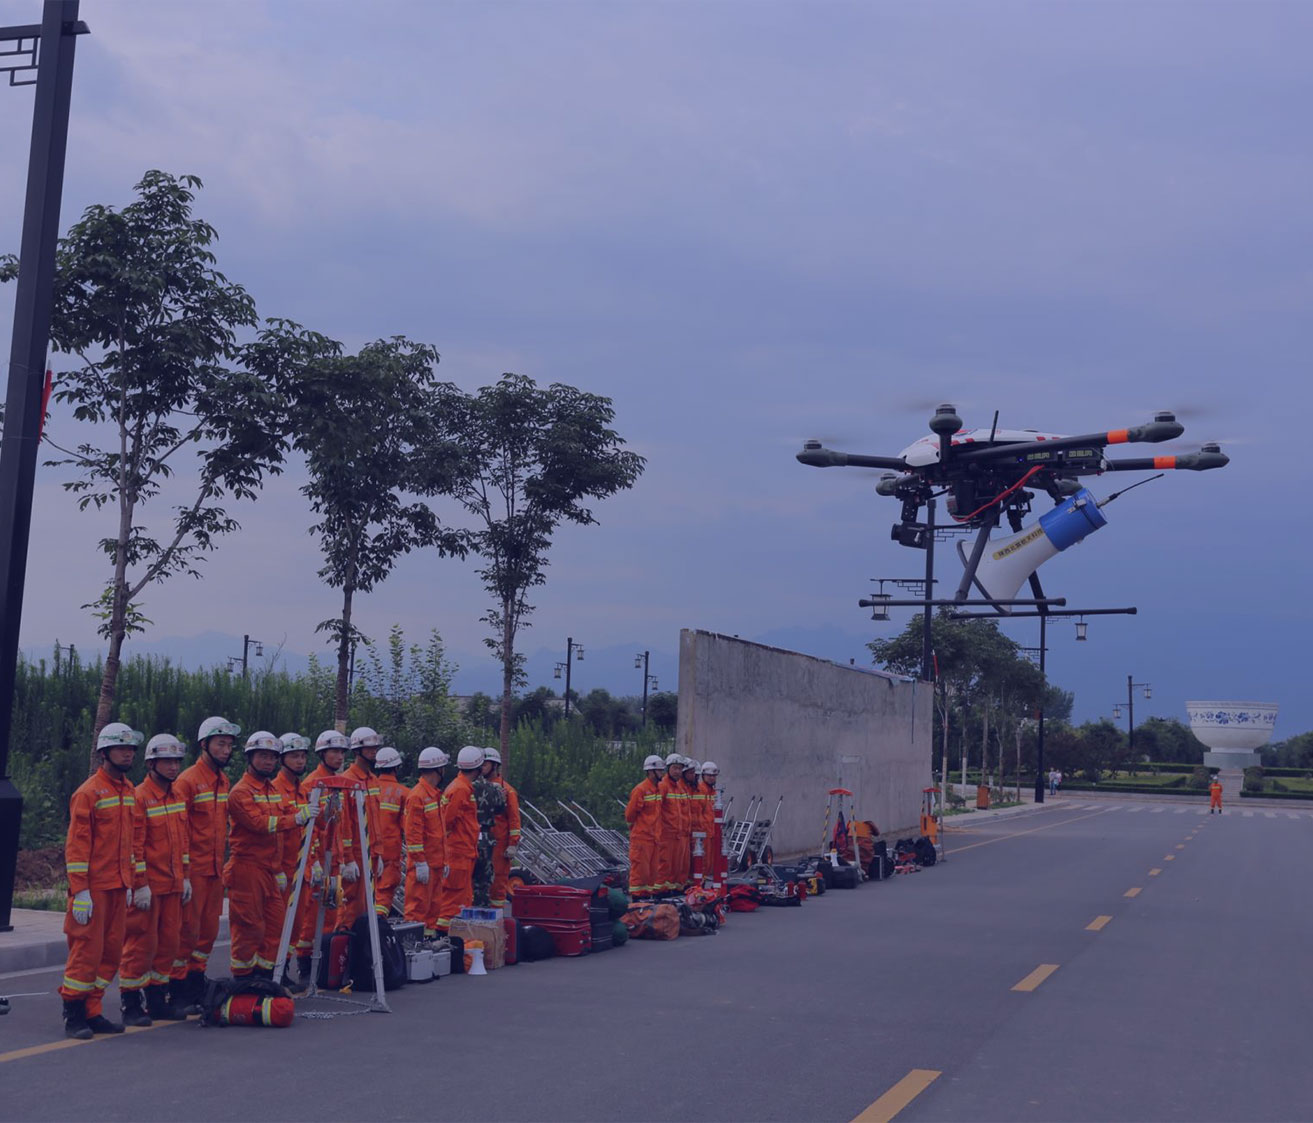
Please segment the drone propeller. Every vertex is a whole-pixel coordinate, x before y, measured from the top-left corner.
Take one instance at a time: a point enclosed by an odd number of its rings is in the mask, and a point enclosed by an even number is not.
[[[1185,429],[1170,412],[1164,411],[1156,415],[1153,422],[1136,427],[1075,436],[1048,438],[1039,441],[1015,443],[956,450],[955,458],[962,462],[976,462],[992,459],[1014,459],[1019,461],[1030,454],[1040,452],[1052,452],[1076,448],[1103,448],[1109,445],[1132,443],[1161,443],[1181,436]]]

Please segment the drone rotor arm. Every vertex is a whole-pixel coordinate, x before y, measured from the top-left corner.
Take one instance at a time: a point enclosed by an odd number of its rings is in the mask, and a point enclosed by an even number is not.
[[[902,457],[888,457],[838,452],[821,446],[817,443],[809,442],[802,451],[796,454],[796,459],[805,465],[817,467],[833,467],[840,466],[890,469],[907,472],[908,464]]]
[[[1225,467],[1229,462],[1229,457],[1219,451],[1206,449],[1198,453],[1104,461],[1107,471],[1147,471],[1184,470],[1201,471]]]

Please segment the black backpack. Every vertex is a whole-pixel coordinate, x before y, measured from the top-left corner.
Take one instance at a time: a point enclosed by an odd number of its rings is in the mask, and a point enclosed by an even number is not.
[[[915,851],[916,861],[923,866],[933,866],[937,860],[936,847],[927,836],[922,836],[915,841]]]
[[[352,927],[350,966],[353,990],[373,992],[374,986],[373,957],[368,924],[373,920],[377,921],[384,990],[397,990],[406,983],[407,969],[404,948],[385,917],[375,914],[371,910],[368,914],[358,917]]]

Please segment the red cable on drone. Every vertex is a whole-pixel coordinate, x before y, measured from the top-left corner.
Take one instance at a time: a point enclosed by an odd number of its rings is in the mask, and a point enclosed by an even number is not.
[[[954,520],[960,523],[968,521],[998,503],[1011,493],[1019,489],[1032,477],[1037,473],[1043,470],[1043,466],[1037,466],[1030,469],[1022,478],[995,497],[966,516],[953,516]]]

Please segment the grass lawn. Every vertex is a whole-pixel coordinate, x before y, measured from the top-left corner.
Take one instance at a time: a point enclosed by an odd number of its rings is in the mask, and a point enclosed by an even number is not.
[[[1278,778],[1270,778],[1265,781],[1265,788],[1268,790],[1281,791],[1273,786],[1274,781],[1279,781],[1285,791],[1303,793],[1313,795],[1313,779],[1300,777],[1282,777]]]

